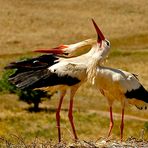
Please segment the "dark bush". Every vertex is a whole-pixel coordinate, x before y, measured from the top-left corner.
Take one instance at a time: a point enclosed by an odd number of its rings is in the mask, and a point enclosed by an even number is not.
[[[51,95],[46,92],[45,92],[41,90],[19,90],[15,85],[11,84],[8,80],[9,76],[13,74],[14,72],[14,70],[8,70],[4,71],[4,72],[2,76],[2,79],[0,81],[0,92],[3,93],[14,93],[18,95],[19,96],[19,100],[21,100],[29,104],[33,104],[33,109],[34,111],[38,111],[39,109],[39,103],[41,103],[45,97],[49,99],[50,99]]]
[[[33,104],[34,105],[33,108],[34,111],[38,111],[39,109],[39,103],[41,103],[44,99],[42,98],[49,98],[50,100],[51,94],[50,96],[47,92],[40,90],[26,90],[22,91],[22,90],[17,93],[19,97],[19,99],[23,101],[28,103],[29,104]]]

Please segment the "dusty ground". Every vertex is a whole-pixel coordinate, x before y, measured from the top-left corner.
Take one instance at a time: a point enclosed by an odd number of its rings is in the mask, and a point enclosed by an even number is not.
[[[52,141],[40,141],[40,140],[36,138],[32,143],[28,144],[26,144],[24,140],[19,137],[17,137],[13,136],[17,139],[17,142],[14,143],[3,138],[0,138],[1,143],[0,146],[9,148],[13,147],[14,148],[20,147],[21,148],[41,148],[39,147],[46,148],[147,148],[148,146],[148,141],[145,141],[141,139],[137,139],[132,137],[127,139],[125,142],[122,142],[114,140],[115,139],[108,140],[101,138],[94,142],[95,141],[79,141],[71,143],[64,142],[56,143],[56,144]]]

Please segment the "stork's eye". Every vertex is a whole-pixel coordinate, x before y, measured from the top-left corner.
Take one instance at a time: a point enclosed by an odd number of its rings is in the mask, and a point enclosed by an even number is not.
[[[110,47],[110,42],[107,40],[105,40],[108,47],[109,45]]]
[[[63,53],[64,55],[68,55],[70,53]]]

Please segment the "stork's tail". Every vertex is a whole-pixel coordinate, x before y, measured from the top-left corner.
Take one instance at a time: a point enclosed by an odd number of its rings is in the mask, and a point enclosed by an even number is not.
[[[135,89],[136,90],[127,91],[125,95],[128,99],[128,102],[131,104],[135,105],[138,109],[142,110],[143,109],[147,109],[148,107],[148,91],[141,85],[140,84],[139,88]]]

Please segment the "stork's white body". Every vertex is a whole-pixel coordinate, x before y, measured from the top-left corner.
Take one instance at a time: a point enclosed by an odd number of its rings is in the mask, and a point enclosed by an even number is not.
[[[139,109],[147,109],[148,101],[148,93],[140,83],[138,79],[134,74],[127,72],[123,70],[106,67],[101,67],[100,65],[97,69],[97,74],[94,81],[94,86],[98,89],[99,89],[102,94],[106,97],[110,108],[110,126],[108,134],[108,138],[110,135],[114,124],[113,120],[112,111],[112,107],[114,100],[117,100],[121,102],[122,114],[121,127],[120,125],[121,131],[121,142],[123,138],[124,119],[124,109],[126,104],[130,104],[134,105]]]
[[[114,101],[115,100],[119,100],[121,103],[123,107],[124,105],[124,103],[129,103],[137,106],[137,107],[145,104],[146,105],[144,101],[140,100],[139,100],[136,98],[128,98],[124,95],[128,92],[130,92],[133,90],[137,90],[139,89],[141,85],[136,76],[128,72],[123,70],[106,67],[101,67],[101,66],[97,68],[97,76],[95,80],[95,87],[98,89],[100,89],[101,93],[107,98],[110,105],[112,105]]]

